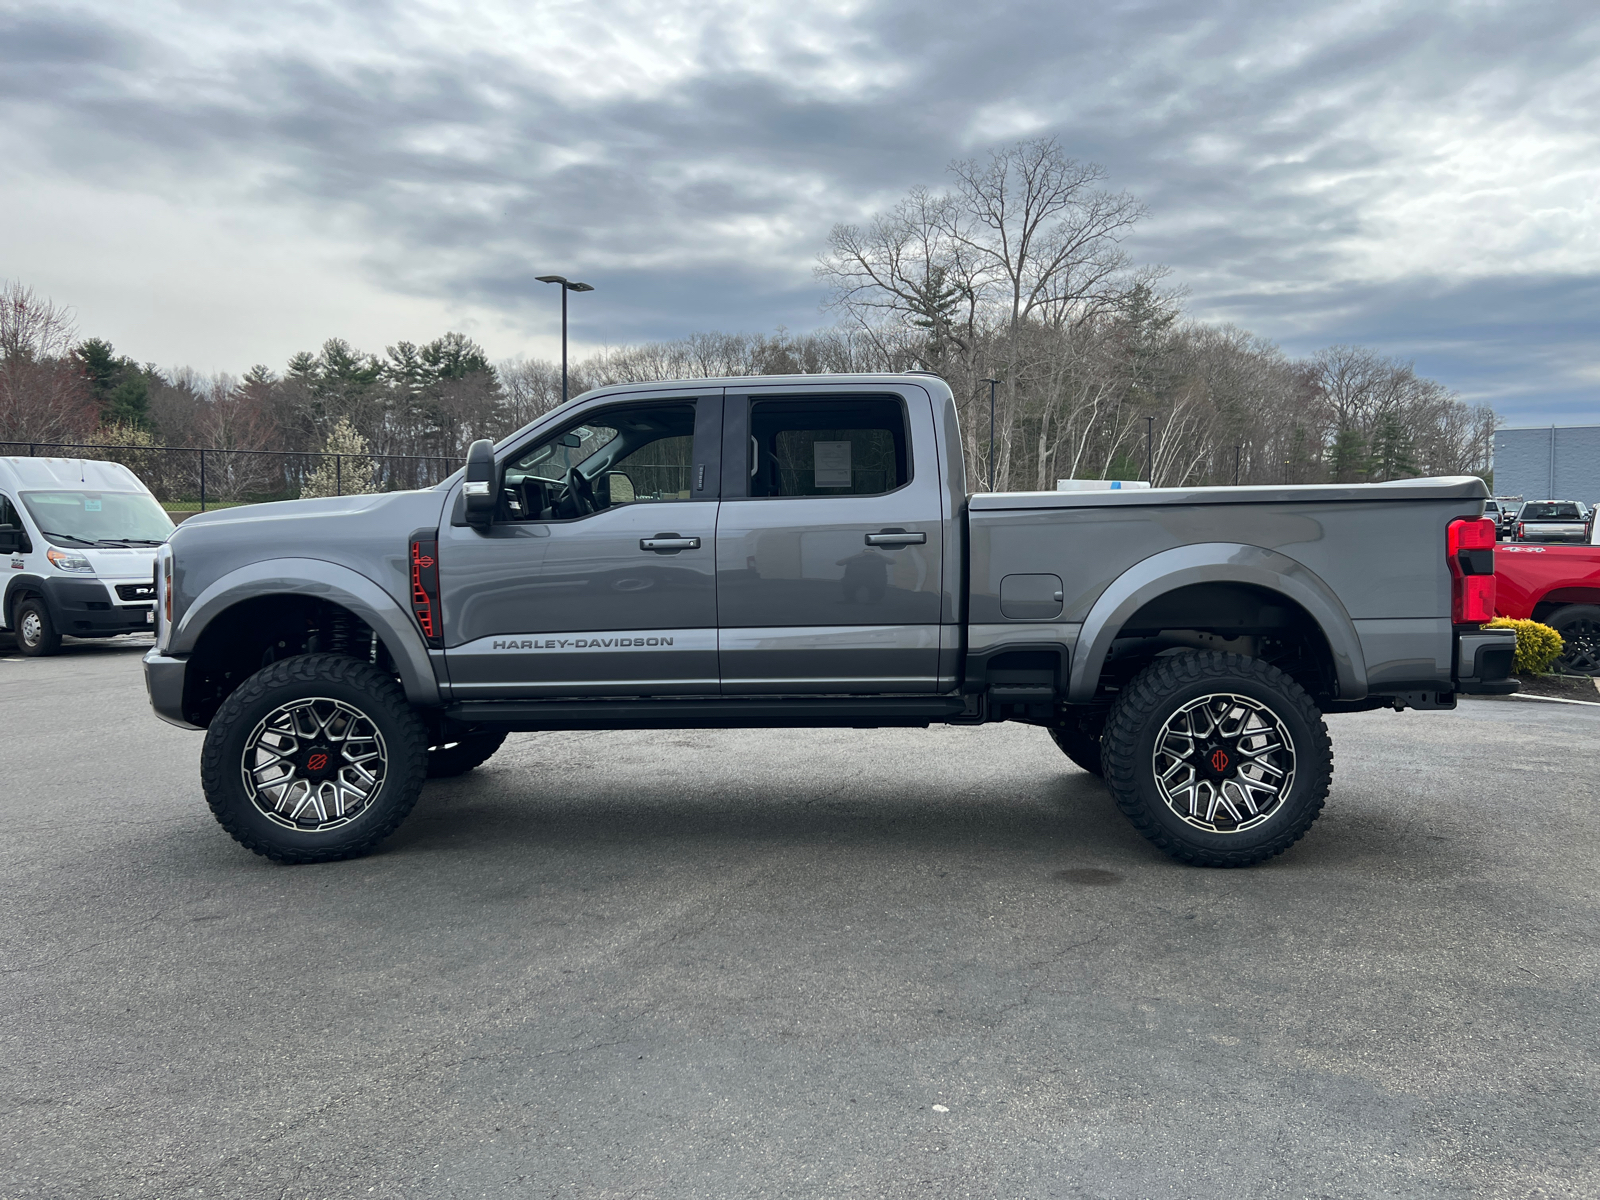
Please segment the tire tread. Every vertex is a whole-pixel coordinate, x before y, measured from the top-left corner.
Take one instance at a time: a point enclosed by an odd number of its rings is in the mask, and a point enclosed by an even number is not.
[[[392,833],[413,809],[427,774],[428,735],[423,721],[410,706],[397,682],[367,663],[345,655],[322,653],[296,656],[276,662],[250,676],[227,697],[210,724],[201,757],[202,786],[214,817],[237,842],[257,854],[281,863],[300,864],[341,860],[367,854]],[[246,709],[284,686],[330,683],[360,690],[371,708],[380,709],[412,734],[391,747],[385,783],[392,777],[400,786],[383,819],[373,826],[355,825],[358,835],[343,843],[303,850],[287,848],[262,839],[239,820],[225,793],[230,784],[237,788],[237,764],[226,761],[224,746],[227,730],[239,720]]]
[[[1171,857],[1193,865],[1229,868],[1250,866],[1281,854],[1304,836],[1324,808],[1332,777],[1332,745],[1321,714],[1307,692],[1290,676],[1263,660],[1225,652],[1203,651],[1159,657],[1132,679],[1122,691],[1110,713],[1101,742],[1105,780],[1119,808],[1141,834]],[[1276,836],[1265,842],[1232,851],[1194,846],[1171,834],[1149,811],[1139,793],[1137,755],[1141,735],[1171,694],[1186,686],[1229,677],[1245,678],[1280,692],[1311,728],[1313,743],[1295,769],[1312,771],[1304,810]]]

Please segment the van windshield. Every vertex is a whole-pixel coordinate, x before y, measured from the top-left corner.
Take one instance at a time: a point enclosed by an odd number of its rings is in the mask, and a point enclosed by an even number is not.
[[[152,497],[145,493],[69,491],[21,492],[21,500],[44,537],[59,546],[157,545],[165,541],[174,529],[173,523]]]

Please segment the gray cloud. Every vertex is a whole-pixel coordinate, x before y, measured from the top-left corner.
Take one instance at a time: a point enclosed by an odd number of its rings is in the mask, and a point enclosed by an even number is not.
[[[886,0],[838,15],[771,9],[590,8],[585,26],[565,10],[462,9],[456,37],[433,36],[410,4],[296,5],[260,14],[126,0],[69,9],[0,8],[0,120],[12,127],[6,187],[50,177],[116,193],[199,195],[215,205],[303,213],[352,241],[368,281],[380,289],[542,322],[550,302],[532,276],[559,269],[602,284],[583,317],[590,339],[617,342],[710,328],[806,327],[825,320],[808,268],[832,222],[856,219],[916,184],[940,184],[945,162],[1021,135],[1051,134],[1149,203],[1153,217],[1129,247],[1139,258],[1170,263],[1201,316],[1233,320],[1298,350],[1342,340],[1382,345],[1515,418],[1595,415],[1600,369],[1592,343],[1600,306],[1595,107],[1600,18],[1591,4],[1284,3],[972,4]]]

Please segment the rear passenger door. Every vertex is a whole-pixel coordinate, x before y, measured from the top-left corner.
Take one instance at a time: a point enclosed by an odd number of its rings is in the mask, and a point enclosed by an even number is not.
[[[723,694],[933,692],[938,684],[942,585],[941,489],[930,403],[921,391],[853,393],[796,390],[792,386],[727,397],[725,402],[722,499],[716,542],[719,649]]]

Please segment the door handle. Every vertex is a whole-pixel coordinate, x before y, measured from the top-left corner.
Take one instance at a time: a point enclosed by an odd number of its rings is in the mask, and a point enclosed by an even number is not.
[[[925,545],[928,537],[924,532],[884,531],[879,533],[865,535],[865,543],[869,546],[888,547],[892,548],[910,545]]]
[[[697,537],[680,537],[674,534],[665,534],[650,538],[640,539],[640,550],[662,553],[701,548],[701,539]]]

